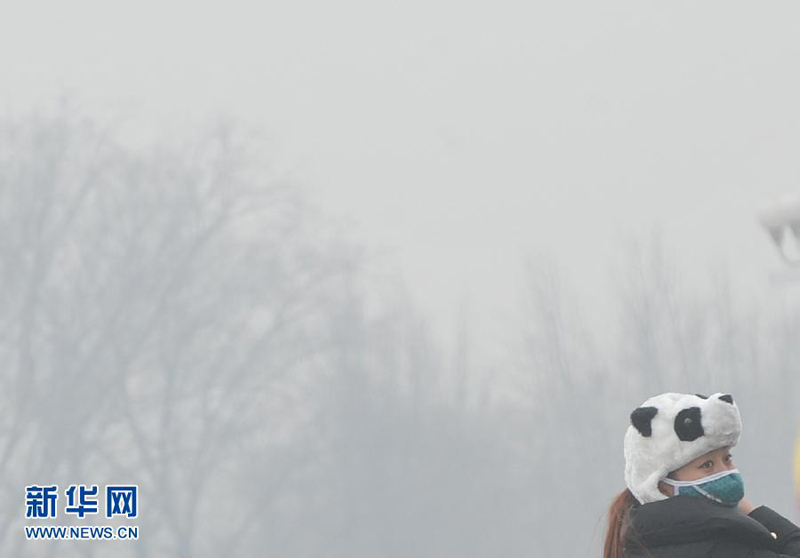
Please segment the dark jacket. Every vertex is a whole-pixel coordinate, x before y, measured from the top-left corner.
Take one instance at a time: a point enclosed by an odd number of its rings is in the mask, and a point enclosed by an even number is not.
[[[656,502],[633,506],[630,511],[630,522],[626,532],[624,545],[626,558],[641,558],[649,556],[656,558],[771,558],[800,557],[800,528],[776,512],[765,506],[760,506],[746,516],[736,508],[723,506],[708,499],[681,495]]]

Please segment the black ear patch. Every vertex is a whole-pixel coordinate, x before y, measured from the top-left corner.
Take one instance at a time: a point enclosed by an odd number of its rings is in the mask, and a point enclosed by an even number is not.
[[[708,396],[700,394],[694,394],[698,397],[705,400],[708,399]]]
[[[698,407],[692,407],[681,410],[676,416],[674,424],[675,431],[679,439],[683,441],[692,441],[704,435],[704,432],[701,419],[701,409]]]
[[[655,407],[637,407],[630,415],[631,424],[639,431],[642,436],[649,437],[652,435],[652,426],[651,424],[652,420],[656,415],[659,410]]]

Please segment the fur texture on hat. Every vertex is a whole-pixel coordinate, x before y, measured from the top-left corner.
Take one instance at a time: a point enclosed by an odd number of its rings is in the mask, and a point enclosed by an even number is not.
[[[719,393],[709,396],[673,393],[666,393],[649,398],[630,414],[631,425],[627,429],[624,442],[625,468],[625,480],[627,486],[641,504],[662,500],[668,498],[658,490],[658,482],[675,470],[710,451],[727,446],[734,446],[738,443],[741,432],[741,421],[738,408],[730,395]]]

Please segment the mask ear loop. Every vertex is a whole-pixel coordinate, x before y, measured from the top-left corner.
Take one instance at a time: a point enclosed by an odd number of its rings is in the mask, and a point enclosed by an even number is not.
[[[679,488],[677,485],[673,484],[674,481],[665,477],[662,481],[673,489],[673,493],[672,496],[677,496],[679,492]]]

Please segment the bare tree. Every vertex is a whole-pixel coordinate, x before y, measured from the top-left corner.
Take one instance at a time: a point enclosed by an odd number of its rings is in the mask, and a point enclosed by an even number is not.
[[[133,546],[115,546],[114,552],[174,556],[218,555],[204,550],[218,531],[226,532],[223,498],[211,483],[219,472],[238,467],[260,437],[265,452],[277,446],[278,431],[296,429],[304,411],[285,405],[280,396],[303,382],[303,372],[325,349],[320,333],[330,298],[327,286],[340,269],[340,243],[291,184],[264,181],[264,169],[253,165],[252,142],[224,124],[188,146],[163,143],[145,154],[126,147],[92,121],[81,121],[65,111],[51,117],[31,117],[3,123],[0,139],[0,276],[4,284],[0,296],[0,353],[3,359],[0,464],[7,494],[21,494],[26,483],[128,482],[140,485],[142,539]],[[33,549],[8,532],[22,525],[16,497],[1,508],[3,552],[20,557]],[[283,482],[280,473],[268,482]]]

